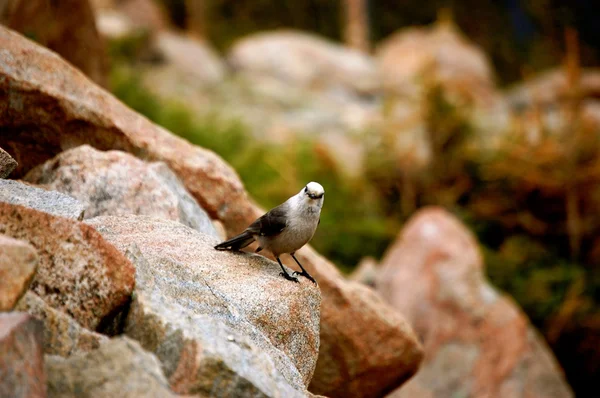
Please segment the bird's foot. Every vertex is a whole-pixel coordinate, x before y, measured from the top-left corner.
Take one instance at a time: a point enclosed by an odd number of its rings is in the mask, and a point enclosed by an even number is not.
[[[304,271],[302,272],[300,272],[296,271],[292,273],[293,276],[298,275],[306,277],[308,279],[315,284],[318,285],[316,281],[311,275]]]
[[[294,282],[299,283],[299,279],[285,272],[280,272],[280,275],[284,277],[286,279]]]

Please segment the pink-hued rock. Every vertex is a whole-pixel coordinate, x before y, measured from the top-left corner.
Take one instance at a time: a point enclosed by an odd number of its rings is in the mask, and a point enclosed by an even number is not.
[[[0,396],[14,398],[46,398],[46,376],[44,368],[43,345],[43,329],[41,323],[25,313],[15,312],[0,313]]]
[[[166,29],[169,25],[169,19],[166,12],[159,2],[152,0],[91,0],[91,4],[97,16],[97,22],[99,30],[102,34],[109,33],[102,29],[104,17],[109,16],[117,16],[120,18],[125,18],[127,22],[132,28],[146,30],[152,32],[157,32]]]
[[[104,240],[100,234],[89,226],[77,221],[52,215],[21,206],[0,202],[0,233],[29,242],[38,251],[39,261],[37,272],[30,288],[53,307],[69,314],[83,326],[92,329],[96,328],[102,320],[127,302],[134,286],[134,277],[135,271],[131,263],[116,249]]]
[[[119,151],[99,151],[86,144],[62,153],[31,171],[23,179],[44,188],[66,194],[86,204],[85,215],[87,219],[102,215],[124,215],[131,214],[146,215],[176,221],[209,235],[218,236],[207,214],[187,191],[176,175],[162,162],[147,163],[125,152]]]
[[[441,22],[429,27],[416,27],[401,30],[383,41],[376,50],[376,57],[386,90],[411,97],[419,93],[425,81],[438,84],[452,94],[450,98],[457,98],[464,102],[474,102],[478,104],[486,104],[494,100],[497,96],[491,64],[484,52],[466,39],[451,22]]]
[[[6,0],[0,6],[0,23],[29,37],[44,46],[58,53],[97,83],[105,86],[107,82],[108,66],[108,60],[104,43],[96,28],[94,15],[88,0]]]
[[[423,341],[425,349],[425,361],[416,376],[389,396],[396,397],[437,397],[460,396],[515,398],[524,397],[571,397],[572,393],[564,379],[562,372],[548,347],[530,324],[528,319],[511,299],[497,292],[485,279],[481,255],[474,236],[455,218],[441,208],[428,208],[421,211],[410,220],[383,260],[376,286],[383,297],[410,320]]]
[[[235,171],[213,152],[194,146],[187,141],[150,122],[121,103],[110,94],[90,82],[86,77],[55,54],[41,47],[10,30],[0,25],[0,46],[5,56],[0,57],[0,147],[8,149],[19,164],[14,173],[14,177],[20,177],[34,167],[50,159],[65,150],[86,144],[102,150],[116,149],[126,151],[146,160],[162,160],[178,175],[188,190],[213,217],[239,221],[244,219],[244,211],[249,204],[245,191]],[[238,206],[238,202],[248,205]]]
[[[47,303],[33,292],[29,290],[15,307],[15,310],[25,312],[42,322],[44,332],[43,345],[45,354],[56,355],[67,357],[73,354],[83,352],[88,352],[98,348],[104,342],[108,340],[106,336],[86,329],[79,325],[73,318],[62,312],[53,308]]]
[[[228,56],[228,61],[238,73],[254,79],[274,79],[294,87],[301,87],[321,91],[340,91],[350,93],[375,93],[379,88],[379,78],[374,60],[369,56],[356,50],[350,49],[318,36],[298,31],[280,30],[269,32],[262,32],[245,37],[233,44]]]
[[[38,257],[36,251],[31,245],[24,241],[14,239],[4,235],[0,235],[0,312],[12,310],[18,301],[27,290],[35,274],[38,261]]]
[[[109,94],[96,86],[58,57],[5,28],[0,27],[0,46],[6,56],[0,58],[0,146],[11,150],[20,165],[14,174],[21,175],[66,149],[85,144],[104,150],[117,149],[129,152],[144,159],[164,161],[180,178],[188,190],[211,217],[221,221],[230,235],[237,234],[263,213],[248,196],[236,172],[213,152],[195,146],[155,125],[126,107]],[[298,252],[297,256],[319,283],[323,299],[321,314],[321,350],[310,388],[318,394],[353,396],[377,396],[399,385],[416,371],[422,358],[421,348],[408,323],[380,298],[367,289],[346,281],[330,262],[319,256],[308,246]],[[286,258],[292,268],[298,267]],[[329,363],[338,363],[334,369]]]

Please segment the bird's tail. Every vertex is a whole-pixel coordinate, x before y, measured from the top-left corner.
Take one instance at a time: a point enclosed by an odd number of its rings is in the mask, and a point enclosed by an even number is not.
[[[245,231],[240,234],[215,246],[215,249],[220,250],[228,250],[237,251],[247,246],[253,242],[254,238],[252,234],[246,231]]]

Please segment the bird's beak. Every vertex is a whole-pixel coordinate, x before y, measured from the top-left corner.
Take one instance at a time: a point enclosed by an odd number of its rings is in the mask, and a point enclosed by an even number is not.
[[[312,199],[318,199],[323,197],[323,193],[318,195],[312,194],[309,193],[308,196]]]

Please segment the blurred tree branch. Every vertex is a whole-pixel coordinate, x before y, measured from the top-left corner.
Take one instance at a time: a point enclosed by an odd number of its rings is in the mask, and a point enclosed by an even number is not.
[[[345,24],[344,22],[344,40],[347,46],[358,50],[367,53],[370,51],[370,43],[369,22],[367,8],[367,0],[344,0],[343,3]]]
[[[208,30],[206,24],[206,20],[207,5],[205,0],[185,0],[186,18],[186,28],[191,34],[200,38],[205,38]]]

